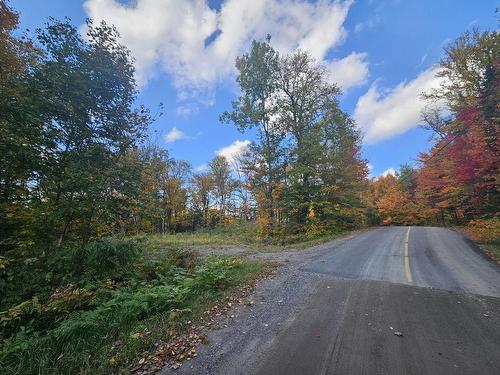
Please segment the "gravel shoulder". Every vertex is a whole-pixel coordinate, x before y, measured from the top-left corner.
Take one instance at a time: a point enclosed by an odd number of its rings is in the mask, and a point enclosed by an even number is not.
[[[248,373],[248,369],[253,368],[258,359],[260,353],[265,353],[273,343],[273,339],[281,332],[291,325],[296,315],[311,297],[311,293],[321,282],[330,278],[330,276],[301,271],[304,264],[317,258],[345,243],[360,233],[355,233],[304,249],[292,249],[281,252],[257,252],[249,249],[239,248],[246,251],[237,251],[233,248],[230,255],[245,255],[250,259],[264,261],[278,262],[280,266],[271,278],[265,279],[258,285],[254,294],[247,304],[236,307],[230,316],[222,319],[218,328],[207,333],[208,343],[199,347],[197,358],[189,362],[185,362],[181,368],[174,370],[167,367],[159,374],[218,374],[223,375]],[[227,249],[220,250],[212,249],[214,253],[227,255]]]

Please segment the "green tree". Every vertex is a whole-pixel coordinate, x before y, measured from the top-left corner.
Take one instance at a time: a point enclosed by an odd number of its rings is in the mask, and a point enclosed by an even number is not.
[[[196,173],[192,175],[191,186],[191,199],[194,212],[194,216],[199,216],[199,219],[194,221],[204,226],[209,225],[209,211],[212,203],[212,199],[214,188],[214,183],[213,176],[209,173]]]
[[[318,167],[319,172],[315,180],[320,181],[320,193],[314,203],[320,219],[329,222],[338,227],[345,228],[351,228],[364,224],[362,196],[366,192],[368,169],[366,161],[361,154],[361,135],[354,122],[349,116],[335,106],[331,111],[324,115],[321,122],[321,157]]]
[[[31,40],[25,36],[19,37],[15,35],[18,24],[18,16],[3,0],[0,4],[0,159],[0,253],[7,251],[20,243],[29,243],[32,239],[27,234],[33,216],[27,208],[26,203],[30,201],[30,186],[41,163],[40,152],[44,145],[43,126],[37,107],[38,98],[42,96],[30,87],[30,73],[37,65],[42,57],[42,51],[34,47]]]
[[[224,156],[217,156],[209,163],[210,172],[210,176],[213,183],[213,189],[216,201],[217,202],[221,220],[226,216],[228,202],[235,188],[235,180],[233,179],[230,164]]]
[[[432,101],[439,100],[444,100],[449,107],[453,112],[457,112],[466,106],[477,103],[482,94],[485,90],[485,84],[494,69],[495,64],[498,64],[498,56],[500,56],[500,50],[499,35],[498,31],[488,31],[481,33],[477,28],[471,31],[467,31],[461,36],[444,48],[444,56],[440,62],[440,69],[436,76],[443,78],[439,87],[423,95]]]
[[[270,46],[270,35],[263,42],[253,41],[250,53],[244,54],[236,59],[236,67],[238,71],[237,81],[241,91],[241,96],[232,103],[233,108],[232,112],[224,112],[221,116],[221,122],[228,123],[233,122],[241,132],[245,131],[251,128],[257,128],[258,142],[252,146],[253,163],[246,164],[249,168],[253,165],[254,174],[259,176],[253,185],[256,193],[263,196],[261,213],[265,216],[264,221],[272,228],[276,220],[277,206],[275,189],[279,186],[282,177],[283,167],[282,159],[283,153],[281,146],[284,134],[273,120],[276,110],[276,73],[278,68],[279,54]]]
[[[299,51],[288,56],[282,57],[279,61],[276,77],[276,85],[279,91],[277,102],[277,123],[292,139],[290,155],[293,160],[288,174],[290,187],[288,196],[290,209],[295,221],[301,224],[305,223],[312,208],[312,204],[320,187],[320,181],[315,179],[322,155],[321,126],[326,123],[321,119],[328,113],[337,109],[337,101],[336,97],[340,92],[337,86],[329,82],[326,70],[322,65],[315,63],[309,54],[305,52]]]
[[[416,178],[417,176],[416,171],[413,167],[406,163],[401,165],[400,166],[399,170],[396,174],[399,184],[402,190],[407,193],[413,198],[415,197],[416,183]]]
[[[129,51],[118,43],[118,34],[115,29],[103,23],[96,26],[89,21],[87,25],[87,40],[82,39],[77,29],[67,22],[51,21],[45,30],[38,30],[38,40],[46,53],[46,59],[33,71],[33,84],[37,92],[42,92],[45,99],[40,109],[44,119],[44,130],[49,141],[41,155],[46,161],[38,176],[39,184],[37,199],[45,208],[49,226],[43,230],[57,235],[57,246],[61,246],[71,230],[83,243],[100,232],[99,224],[104,224],[112,209],[128,198],[127,165],[119,162],[129,148],[133,147],[142,139],[145,129],[151,120],[148,111],[143,108],[133,109],[136,93],[134,70]]]

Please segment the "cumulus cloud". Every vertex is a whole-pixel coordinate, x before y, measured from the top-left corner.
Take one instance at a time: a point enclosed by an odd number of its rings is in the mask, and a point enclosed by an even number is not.
[[[169,132],[164,135],[164,139],[166,143],[172,143],[178,140],[185,139],[186,137],[186,135],[180,130],[175,127],[169,131]]]
[[[203,98],[208,106],[213,103],[213,89],[215,84],[233,74],[235,58],[249,47],[251,40],[262,39],[268,34],[272,35],[272,45],[283,54],[300,48],[309,51],[317,60],[332,64],[339,69],[335,77],[344,88],[363,81],[362,76],[367,74],[366,55],[354,54],[340,60],[328,61],[327,57],[332,48],[342,43],[346,36],[346,31],[343,25],[353,0],[338,1],[322,0],[312,3],[306,0],[255,0],[251,1],[225,0],[219,10],[212,9],[206,0],[137,0],[128,4],[115,0],[86,0],[83,5],[87,15],[97,21],[104,20],[116,26],[121,34],[122,41],[131,51],[136,61],[136,76],[140,85],[145,85],[155,72],[162,71],[170,75],[181,99]],[[356,62],[353,68],[347,69],[347,62]],[[356,66],[360,69],[357,75],[352,71]]]
[[[216,154],[220,156],[224,156],[229,162],[234,162],[236,157],[240,155],[246,151],[251,142],[248,140],[237,140],[231,144],[216,151]]]
[[[396,172],[394,168],[391,167],[389,168],[382,173],[381,172],[381,176],[385,177],[389,175],[391,175],[395,176],[396,174]]]
[[[343,90],[347,90],[348,88],[361,85],[365,83],[368,76],[368,70],[367,53],[360,53],[354,52],[342,59],[331,61],[326,65],[332,81],[337,83]]]
[[[422,110],[426,105],[425,101],[421,98],[421,94],[439,86],[441,82],[441,78],[436,77],[437,68],[431,68],[421,73],[414,81],[406,82],[402,82],[393,89],[385,90],[378,87],[377,83],[374,83],[364,95],[359,98],[354,113],[354,118],[360,127],[364,134],[364,142],[368,144],[373,144],[379,141],[390,138],[396,135],[401,134],[414,127],[418,126]]]

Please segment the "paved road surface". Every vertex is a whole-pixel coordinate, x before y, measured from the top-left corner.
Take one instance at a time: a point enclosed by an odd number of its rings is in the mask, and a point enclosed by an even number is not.
[[[443,228],[405,227],[390,227],[375,230],[358,236],[337,249],[304,266],[304,271],[331,274],[339,279],[320,283],[307,306],[287,329],[279,335],[259,366],[258,374],[334,374],[338,375],[375,374],[500,374],[500,274],[498,266],[486,259],[457,233]],[[404,336],[394,335],[400,331]]]
[[[500,267],[486,258],[460,234],[448,229],[424,227],[386,227],[367,231],[343,240],[336,240],[306,251],[275,254],[276,258],[287,262],[277,276],[262,283],[254,296],[255,304],[238,308],[220,329],[209,333],[209,344],[200,347],[198,358],[175,372],[184,374],[305,375],[311,374],[360,375],[382,374],[387,375],[445,375],[449,374],[500,375]],[[166,368],[163,374],[174,373]]]
[[[342,246],[301,268],[306,271],[328,274],[343,278],[386,281],[396,283],[443,289],[453,291],[500,297],[500,268],[474,249],[460,234],[448,229],[431,227],[385,227],[364,233],[347,242]]]

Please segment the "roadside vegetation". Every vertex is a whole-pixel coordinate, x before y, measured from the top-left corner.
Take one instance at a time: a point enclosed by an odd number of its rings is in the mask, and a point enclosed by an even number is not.
[[[2,373],[9,374],[107,373],[125,371],[137,363],[143,351],[155,349],[158,344],[166,340],[168,332],[181,331],[188,320],[196,320],[200,314],[228,294],[231,289],[249,282],[257,277],[263,266],[229,257],[211,257],[201,260],[189,252],[167,247],[150,251],[145,241],[113,238],[103,238],[91,242],[81,250],[69,256],[61,254],[59,275],[64,275],[64,280],[58,280],[59,287],[54,288],[43,279],[46,275],[33,279],[34,274],[28,270],[20,277],[16,275],[6,275],[15,290],[5,290],[4,302],[9,308],[1,313],[2,347],[0,354]],[[9,264],[4,264],[4,272],[9,269]],[[25,279],[27,273],[32,279]]]
[[[419,155],[417,166],[403,165],[395,175],[389,174],[370,181],[366,198],[366,206],[371,219],[386,225],[430,225],[467,227],[475,240],[488,244],[493,249],[498,248],[500,219],[500,105],[500,39],[498,31],[484,32],[473,30],[465,33],[445,48],[438,75],[443,80],[441,86],[423,95],[430,103],[422,115],[423,126],[432,133],[430,150]]]
[[[495,219],[486,220],[482,219],[470,221],[466,228],[466,232],[470,238],[478,242],[491,258],[500,263],[500,220]]]
[[[482,236],[491,234],[490,227],[498,228],[499,176],[499,41],[497,32],[467,33],[446,49],[440,74],[454,83],[427,94],[431,103],[436,97],[445,108],[432,107],[423,117],[435,136],[430,150],[420,155],[418,167],[402,166],[396,175],[369,179],[367,162],[361,155],[362,135],[353,120],[339,108],[340,91],[325,68],[303,50],[281,56],[271,45],[271,37],[255,42],[235,61],[240,95],[219,120],[244,132],[252,129],[257,136],[246,152],[230,160],[217,155],[203,172],[196,172],[187,162],[176,159],[149,138],[148,127],[161,116],[161,104],[156,115],[136,103],[138,94],[132,57],[111,25],[87,22],[85,37],[68,21],[49,20],[45,27],[33,33],[18,31],[18,14],[0,0],[0,311],[0,367],[5,374],[126,373],[144,351],[153,350],[170,329],[182,331],[185,323],[260,274],[265,266],[232,257],[197,257],[194,247],[232,245],[281,248],[290,244],[312,243],[369,225],[468,224]],[[486,240],[496,247],[499,239]]]

